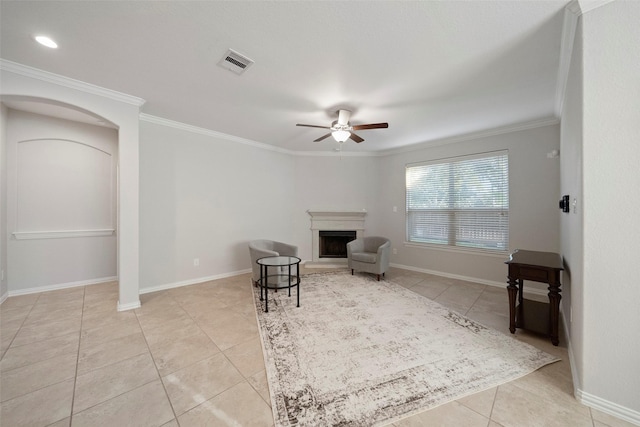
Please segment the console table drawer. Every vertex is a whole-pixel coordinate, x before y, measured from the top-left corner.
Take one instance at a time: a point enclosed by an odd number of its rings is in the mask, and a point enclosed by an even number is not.
[[[520,278],[527,280],[538,281],[547,283],[549,279],[547,270],[532,268],[525,267],[521,266],[520,269]]]

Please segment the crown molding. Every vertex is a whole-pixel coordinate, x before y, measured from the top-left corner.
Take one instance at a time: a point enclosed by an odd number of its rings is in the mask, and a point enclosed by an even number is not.
[[[139,120],[189,132],[226,140],[243,144],[271,151],[287,154],[294,154],[295,152],[277,147],[267,144],[247,139],[204,128],[191,125],[176,121],[155,116],[144,113],[139,113]]]
[[[0,70],[51,83],[83,92],[103,97],[140,107],[146,102],[144,99],[77,80],[10,61],[0,58]]]
[[[614,1],[615,0],[572,0],[565,8],[561,44],[560,60],[558,72],[554,112],[557,117],[561,117],[564,101],[572,55],[576,29],[579,18],[584,14]]]
[[[342,151],[340,152],[332,151],[328,152],[312,151],[296,151],[277,147],[272,145],[251,140],[196,126],[190,125],[180,122],[155,116],[145,113],[139,113],[139,120],[185,131],[239,143],[267,150],[295,156],[326,157],[337,157],[341,156],[348,157],[365,157],[376,156],[377,154],[370,152],[363,153],[347,152]]]
[[[564,13],[564,18],[561,41],[561,45],[555,100],[554,112],[556,117],[561,117],[562,113],[569,73],[578,19],[581,14],[578,0],[574,0],[566,6]]]
[[[334,151],[326,151],[328,152],[320,151],[292,151],[293,155],[301,157],[376,157],[380,155],[376,152],[356,152]]]
[[[381,156],[393,155],[441,146],[461,142],[508,133],[526,130],[541,127],[556,125],[560,123],[560,119],[556,117],[552,117],[526,122],[513,124],[486,130],[482,130],[462,135],[454,136],[426,142],[389,150],[376,152],[376,155]]]
[[[285,149],[204,128],[190,125],[180,122],[162,118],[144,113],[139,113],[139,120],[203,135],[240,143],[267,150],[300,157],[379,157],[420,150],[428,148],[502,134],[558,124],[560,120],[555,117],[521,123],[514,124],[492,129],[479,131],[466,134],[389,150],[370,152],[359,152],[331,151],[327,152],[317,151],[297,151]]]
[[[572,0],[567,7],[569,10],[579,16],[580,16],[590,11],[598,8],[614,1],[615,0]]]

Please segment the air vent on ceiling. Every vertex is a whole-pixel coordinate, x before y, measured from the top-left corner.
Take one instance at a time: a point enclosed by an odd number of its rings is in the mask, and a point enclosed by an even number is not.
[[[241,74],[254,63],[254,61],[246,57],[231,49],[229,49],[220,61],[219,64],[222,67],[231,71],[237,74]]]

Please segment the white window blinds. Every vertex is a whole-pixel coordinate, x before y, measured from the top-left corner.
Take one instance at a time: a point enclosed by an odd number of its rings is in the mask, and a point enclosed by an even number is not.
[[[508,170],[508,155],[506,151],[501,151],[471,156],[446,159],[425,163],[407,165],[406,170],[407,237],[410,242],[503,251],[508,251],[509,209]]]

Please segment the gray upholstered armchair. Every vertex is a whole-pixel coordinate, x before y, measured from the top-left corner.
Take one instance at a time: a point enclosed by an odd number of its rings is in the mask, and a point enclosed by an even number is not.
[[[380,279],[380,275],[384,276],[389,267],[389,263],[391,244],[389,239],[383,237],[373,236],[353,240],[347,244],[347,250],[348,266],[353,274],[355,270],[376,274],[378,282]]]
[[[257,282],[260,278],[260,267],[256,262],[259,258],[271,256],[298,256],[298,250],[297,246],[275,241],[267,240],[255,240],[250,242],[249,243],[249,249],[252,267],[252,279],[254,286],[257,286]]]

